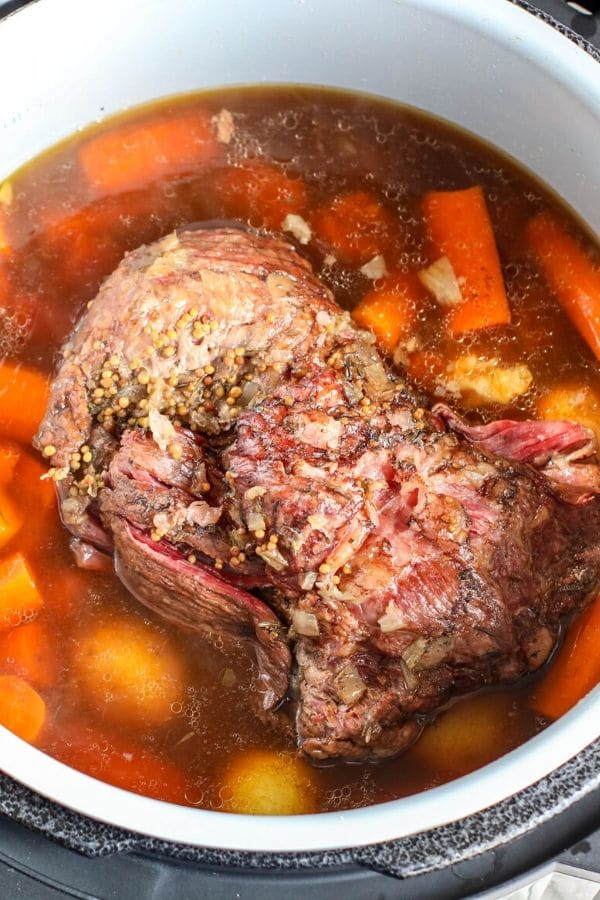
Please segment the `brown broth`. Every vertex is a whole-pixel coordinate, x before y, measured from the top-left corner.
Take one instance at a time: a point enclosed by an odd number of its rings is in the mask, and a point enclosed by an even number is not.
[[[513,324],[453,341],[444,332],[440,310],[433,301],[421,308],[416,328],[423,347],[447,361],[466,351],[529,365],[535,387],[508,407],[489,406],[468,410],[476,418],[535,415],[535,401],[545,390],[561,383],[587,384],[600,393],[600,366],[563,313],[523,249],[523,227],[532,214],[549,207],[585,242],[585,235],[566,209],[534,179],[491,148],[438,121],[389,102],[324,89],[260,87],[223,90],[165,101],[121,116],[79,134],[30,163],[10,179],[14,190],[6,228],[13,252],[7,259],[12,294],[21,302],[19,318],[0,309],[0,355],[51,372],[61,342],[102,281],[127,250],[154,239],[185,223],[221,217],[222,209],[214,200],[214,170],[210,167],[102,198],[86,183],[77,162],[78,149],[90,135],[128,123],[200,108],[216,113],[224,107],[234,114],[236,133],[220,166],[256,158],[273,163],[308,186],[308,210],[345,191],[367,190],[379,198],[402,224],[401,235],[393,250],[396,271],[416,271],[429,263],[419,203],[425,191],[483,186],[491,214],[513,317]],[[288,711],[283,710],[269,723],[259,715],[254,662],[241,653],[234,657],[155,618],[131,598],[114,575],[81,572],[71,558],[68,535],[54,515],[39,535],[17,536],[4,552],[23,549],[47,600],[39,620],[47,624],[60,672],[53,687],[43,691],[49,717],[37,744],[47,752],[108,781],[205,808],[221,809],[228,804],[222,776],[234,756],[253,749],[294,750],[294,737]],[[184,696],[163,724],[150,728],[129,728],[93,703],[82,689],[75,660],[80,644],[95,623],[124,615],[153,625],[175,646],[185,668]],[[419,744],[399,759],[372,765],[332,764],[313,768],[314,809],[348,809],[408,795],[444,782],[501,755],[540,731],[548,723],[529,706],[531,682],[491,693],[488,705],[502,710],[502,729],[490,746],[473,732],[473,750],[460,766],[441,747],[436,760],[420,755]],[[371,285],[356,267],[323,264],[327,250],[311,241],[304,251],[342,305],[350,310]],[[38,518],[35,493],[17,478],[10,489],[27,522]],[[174,770],[185,779],[185,790],[164,788]],[[158,764],[143,782],[147,756]],[[142,782],[127,772],[127,761],[142,772]],[[0,657],[0,667],[10,672],[10,660]],[[257,211],[250,222],[259,228],[263,223]]]

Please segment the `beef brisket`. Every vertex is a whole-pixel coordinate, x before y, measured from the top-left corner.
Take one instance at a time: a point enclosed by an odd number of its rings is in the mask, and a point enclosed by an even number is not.
[[[274,706],[286,693],[292,648],[298,675],[298,739],[303,752],[316,758],[390,756],[409,746],[430,716],[456,693],[514,680],[541,666],[555,645],[563,617],[584,604],[597,584],[600,567],[600,477],[592,432],[572,423],[499,422],[473,428],[445,407],[430,409],[381,363],[371,336],[358,330],[291,246],[281,240],[231,229],[183,231],[129,254],[104,285],[67,344],[36,445],[52,449],[52,471],[60,487],[63,519],[77,538],[114,550],[117,573],[136,597],[170,619],[210,637],[254,644],[263,681],[265,707]]]

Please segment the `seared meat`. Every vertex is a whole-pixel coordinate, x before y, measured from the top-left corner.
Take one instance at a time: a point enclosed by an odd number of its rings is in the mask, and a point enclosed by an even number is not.
[[[452,418],[457,433],[444,428],[442,407],[430,414],[399,393],[382,403],[350,408],[344,396],[345,374],[328,369],[284,389],[295,402],[274,398],[240,417],[237,437],[225,456],[245,518],[258,501],[245,499],[260,489],[259,505],[266,533],[278,535],[275,562],[259,544],[255,552],[267,559],[272,582],[294,600],[292,618],[310,631],[295,641],[300,680],[299,737],[304,750],[315,757],[387,755],[400,751],[418,732],[416,713],[427,713],[445,702],[452,692],[515,679],[541,666],[554,646],[560,618],[585,598],[597,580],[600,555],[597,534],[600,517],[597,504],[573,507],[560,501],[548,480],[516,460],[526,458],[546,466],[550,457],[557,472],[590,472],[587,465],[569,462],[570,453],[587,457],[593,451],[593,437],[578,425],[499,423],[512,437],[503,444],[504,459],[488,451],[485,444],[497,439],[490,427],[474,430],[477,444],[459,434],[470,429]],[[598,466],[592,467],[593,480],[584,491],[598,490]],[[538,434],[526,452],[522,435]]]
[[[555,644],[562,617],[584,603],[597,583],[600,566],[600,479],[592,433],[572,423],[497,423],[472,428],[442,406],[429,412],[405,386],[385,370],[369,335],[357,330],[291,247],[279,239],[223,229],[187,231],[131,253],[105,284],[68,343],[37,443],[49,453],[61,488],[63,519],[77,537],[114,546],[117,572],[135,596],[170,619],[206,634],[254,642],[265,687],[265,706],[273,705],[285,694],[292,643],[298,671],[298,735],[302,750],[315,758],[386,756],[398,753],[416,738],[424,721],[457,692],[516,679],[542,665]]]

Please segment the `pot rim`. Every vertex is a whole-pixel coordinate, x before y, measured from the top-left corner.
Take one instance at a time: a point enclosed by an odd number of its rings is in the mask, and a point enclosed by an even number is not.
[[[3,771],[39,794],[88,817],[164,841],[204,847],[255,852],[305,852],[354,847],[374,843],[397,839],[456,821],[457,809],[462,819],[511,797],[560,767],[599,736],[595,713],[600,703],[600,686],[555,724],[492,764],[448,784],[405,798],[355,810],[289,817],[256,817],[182,807],[133,794],[87,776],[51,758],[0,726],[0,757]],[[484,13],[478,0],[463,0],[449,9],[447,0],[404,0],[470,27],[500,35],[504,41],[518,41],[538,67],[547,68],[552,65],[553,73],[580,96],[585,96],[590,106],[600,110],[600,82],[598,70],[584,50],[518,6],[499,0],[487,4]],[[36,3],[8,18],[35,12]],[[509,765],[510,779],[505,777]]]
[[[487,766],[441,786],[404,798],[354,810],[293,816],[251,816],[183,807],[131,793],[81,773],[47,755],[0,726],[0,755],[3,771],[38,794],[89,818],[139,834],[171,843],[251,853],[303,853],[354,848],[404,838],[421,832],[425,823],[427,831],[456,822],[456,810],[460,809],[461,820],[505,801],[561,767],[599,737],[595,713],[600,700],[599,685],[573,709],[538,735]],[[590,780],[589,789],[596,787],[600,774]],[[507,765],[511,774],[510,782],[505,778]],[[571,798],[567,795],[564,802],[568,805]]]

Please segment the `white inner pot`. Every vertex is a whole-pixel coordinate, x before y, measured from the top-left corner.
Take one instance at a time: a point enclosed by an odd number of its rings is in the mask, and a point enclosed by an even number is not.
[[[73,0],[40,0],[0,24],[0,178],[72,132],[106,115],[160,96],[223,85],[279,82],[330,85],[382,95],[421,108],[468,129],[513,156],[551,186],[595,233],[600,232],[600,207],[597,177],[600,140],[600,68],[584,51],[540,21],[503,0],[369,0],[359,4],[340,0],[263,0],[250,6],[245,0],[108,0],[95,4]],[[36,791],[89,816],[159,838],[212,847],[258,851],[304,851],[365,844],[401,837],[461,818],[512,795],[564,763],[600,734],[600,693],[598,688],[565,717],[523,746],[485,768],[449,784],[409,798],[349,812],[293,817],[251,817],[184,808],[130,794],[67,768],[0,727],[0,768]]]

